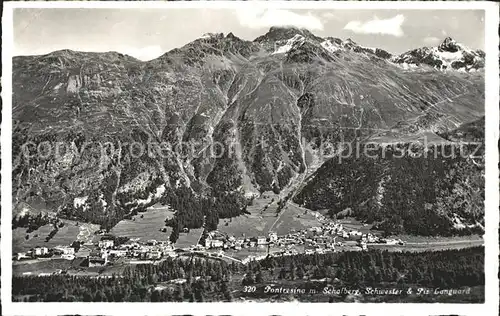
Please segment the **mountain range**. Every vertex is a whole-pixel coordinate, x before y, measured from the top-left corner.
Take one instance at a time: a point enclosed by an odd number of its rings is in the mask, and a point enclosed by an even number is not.
[[[484,115],[484,52],[469,49],[449,38],[437,47],[416,49],[396,56],[382,49],[363,47],[349,39],[321,38],[304,29],[289,27],[272,27],[268,32],[252,41],[243,40],[232,34],[206,34],[182,47],[174,49],[153,60],[145,62],[116,52],[96,53],[62,50],[39,56],[19,56],[13,58],[13,201],[16,213],[28,210],[55,212],[59,216],[97,223],[109,228],[139,209],[158,202],[168,204],[177,212],[177,228],[202,226],[204,217],[217,224],[218,218],[238,216],[245,212],[249,197],[270,191],[315,209],[330,208],[332,215],[349,208],[356,209],[364,200],[377,201],[390,192],[391,180],[402,175],[396,165],[372,174],[365,168],[387,163],[349,161],[350,170],[330,173],[334,156],[344,150],[344,144],[373,142],[381,147],[400,143],[407,144],[423,136],[435,142],[452,142],[442,136],[472,122],[481,122]],[[439,184],[440,193],[424,191],[430,197],[417,203],[410,197],[389,209],[425,206],[426,215],[448,224],[481,225],[481,205],[463,206],[445,211],[435,209],[443,197],[450,195],[458,179]],[[437,167],[444,180],[460,166],[464,175],[473,174],[478,166],[466,159]],[[150,144],[168,144],[180,150],[162,150],[138,156],[130,143]],[[378,202],[377,215],[369,218],[382,224],[388,219],[399,222]],[[353,196],[332,193],[350,191],[354,187],[364,188]],[[51,153],[35,154],[45,147],[39,144],[51,144]],[[332,190],[316,190],[313,195],[308,194],[319,185]],[[64,144],[56,156],[53,144]],[[354,214],[368,219],[366,210]],[[419,234],[419,230],[403,225],[408,231]]]

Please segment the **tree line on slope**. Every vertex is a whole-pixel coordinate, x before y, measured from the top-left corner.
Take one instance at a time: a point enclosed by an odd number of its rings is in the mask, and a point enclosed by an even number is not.
[[[39,301],[105,301],[124,302],[131,301],[229,301],[233,299],[233,291],[241,291],[244,285],[275,283],[280,280],[300,282],[305,286],[312,285],[312,279],[328,278],[321,286],[335,282],[354,287],[405,284],[426,287],[456,288],[478,286],[484,286],[484,247],[476,247],[467,249],[417,253],[407,252],[372,251],[364,252],[349,252],[278,257],[269,257],[261,261],[253,261],[246,265],[235,263],[229,264],[221,260],[196,258],[186,259],[169,259],[157,265],[146,264],[126,267],[121,275],[115,275],[109,278],[97,278],[77,276],[57,275],[47,277],[25,276],[14,276],[12,290],[14,300]],[[173,281],[184,279],[182,284]]]
[[[447,288],[484,285],[484,247],[475,247],[466,249],[422,252],[396,252],[371,250],[366,252],[341,252],[329,254],[314,254],[310,255],[302,254],[296,256],[270,257],[260,262],[260,270],[278,267],[279,271],[276,277],[280,279],[295,280],[305,276],[311,279],[341,280],[346,285],[362,285],[371,286],[384,283],[395,283],[403,281],[407,284],[416,284],[426,287],[436,287]]]
[[[481,233],[482,229],[477,223],[484,225],[484,167],[475,164],[459,150],[464,150],[466,154],[471,154],[475,149],[473,145],[469,148],[464,145],[460,148],[444,145],[440,145],[426,149],[419,148],[416,156],[408,155],[396,156],[400,149],[408,149],[409,144],[374,148],[371,152],[375,158],[360,156],[340,159],[333,158],[326,162],[317,172],[315,177],[294,198],[295,202],[313,210],[328,209],[330,217],[342,216],[346,210],[358,219],[368,223],[374,223],[374,227],[391,234],[405,233],[430,236]],[[456,227],[456,217],[471,227]]]
[[[173,228],[170,238],[170,242],[175,242],[178,238],[181,231],[185,228],[201,228],[204,224],[205,231],[212,231],[216,229],[220,218],[229,218],[238,216],[247,212],[246,210],[248,202],[242,195],[237,192],[233,193],[220,192],[216,191],[210,196],[198,196],[188,188],[179,188],[175,190],[168,190],[164,196],[160,200],[161,204],[168,205],[175,210],[179,210],[173,218],[166,220],[166,225]]]

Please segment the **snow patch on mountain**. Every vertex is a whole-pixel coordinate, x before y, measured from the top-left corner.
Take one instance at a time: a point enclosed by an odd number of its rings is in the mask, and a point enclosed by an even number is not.
[[[344,40],[342,44],[344,47],[355,46],[358,44],[351,39],[349,38],[345,40],[345,42]]]
[[[449,68],[453,62],[461,60],[463,57],[463,51],[450,52],[448,51],[440,51],[438,48],[434,47],[431,52],[433,54],[439,58],[443,63],[443,66],[446,66],[446,68]]]
[[[288,52],[294,48],[298,47],[304,43],[305,41],[305,37],[301,35],[297,34],[291,38],[287,40],[285,44],[277,48],[272,54],[283,54]]]
[[[200,38],[201,39],[208,39],[220,36],[220,34],[212,33],[207,33],[203,34]]]
[[[332,53],[337,51],[341,49],[341,47],[336,43],[331,40],[328,39],[328,40],[323,41],[321,44],[322,47],[327,50],[327,51]]]

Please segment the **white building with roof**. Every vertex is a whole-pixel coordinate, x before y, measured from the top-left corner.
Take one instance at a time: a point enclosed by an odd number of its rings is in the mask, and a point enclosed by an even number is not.
[[[60,252],[62,254],[67,254],[74,255],[75,253],[75,249],[73,247],[65,246],[57,246],[53,248],[55,249],[53,250]]]
[[[46,247],[36,247],[35,249],[34,247],[33,254],[36,256],[42,256],[48,254],[48,248]]]
[[[274,242],[278,240],[278,237],[276,232],[271,232],[268,234],[269,240],[270,242]]]
[[[108,249],[113,247],[114,245],[114,241],[112,240],[100,240],[98,244],[99,248],[104,249]]]

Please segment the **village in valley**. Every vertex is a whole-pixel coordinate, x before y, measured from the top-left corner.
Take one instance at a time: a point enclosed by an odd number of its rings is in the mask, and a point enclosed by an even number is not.
[[[369,244],[401,245],[405,244],[399,239],[392,239],[382,238],[377,235],[370,233],[364,233],[357,230],[344,228],[341,223],[324,219],[320,214],[317,215],[322,217],[323,225],[317,226],[302,230],[291,232],[285,235],[278,235],[274,232],[270,232],[267,236],[261,236],[241,238],[237,238],[221,233],[217,231],[211,232],[205,241],[205,246],[195,246],[199,250],[220,249],[219,256],[228,256],[223,253],[228,250],[241,251],[247,248],[253,248],[258,247],[266,249],[259,255],[250,255],[240,260],[244,263],[254,260],[260,260],[270,256],[279,256],[294,255],[299,253],[312,254],[316,253],[321,254],[328,252],[351,250],[352,251],[367,250]]]
[[[302,253],[309,254],[342,251],[361,251],[366,250],[371,246],[390,246],[405,245],[400,239],[383,238],[377,234],[346,228],[340,221],[328,219],[317,212],[316,216],[320,225],[296,231],[292,229],[288,234],[279,235],[271,230],[266,236],[247,236],[237,237],[217,230],[207,233],[204,239],[200,237],[197,244],[181,248],[166,240],[153,240],[142,241],[138,238],[127,238],[116,236],[100,231],[96,231],[97,242],[85,242],[75,241],[70,245],[60,245],[52,247],[35,247],[28,251],[15,253],[13,260],[18,263],[54,260],[66,260],[71,261],[71,267],[76,267],[81,271],[86,268],[104,267],[129,264],[158,263],[165,259],[188,255],[196,255],[237,262],[245,264],[253,260],[261,260],[269,256],[284,256]],[[66,272],[62,269],[56,269],[52,272],[26,271],[21,274],[44,276]]]

